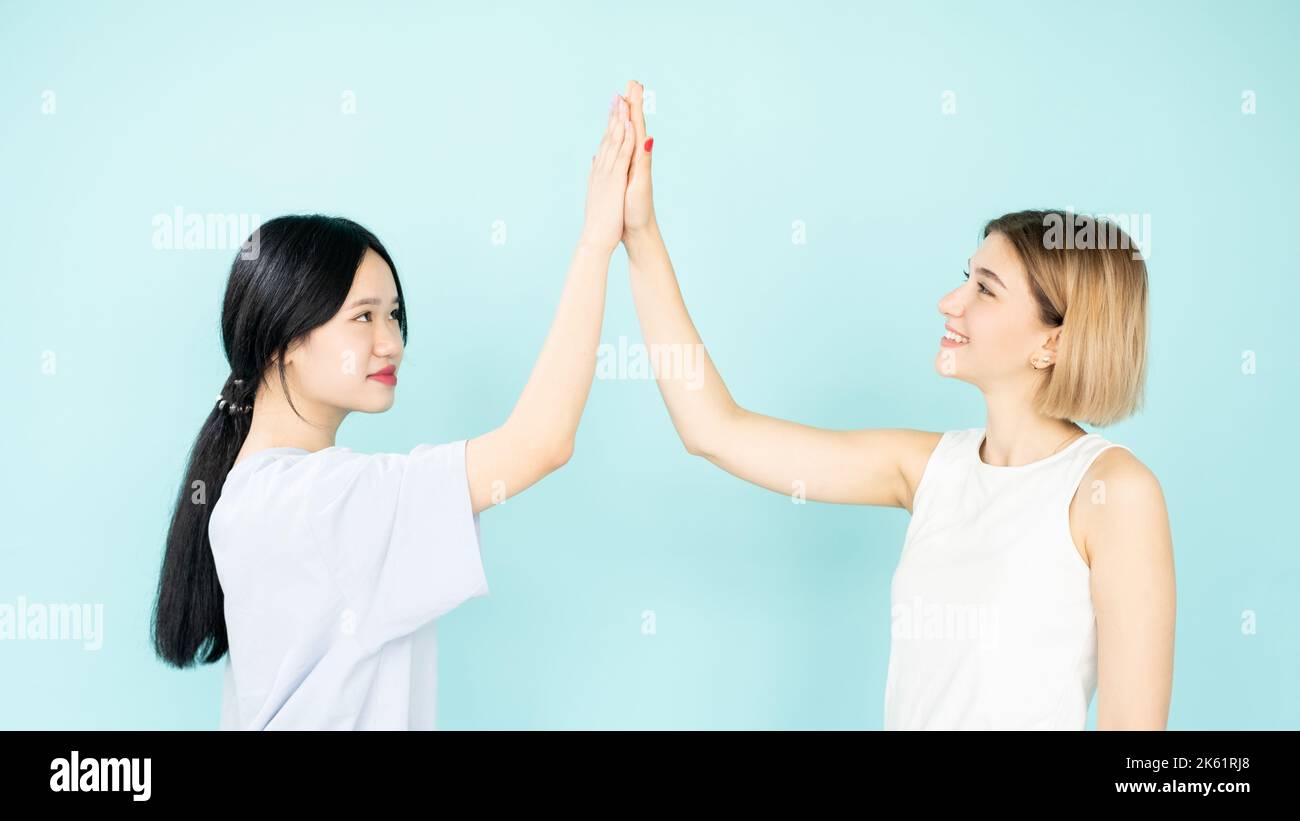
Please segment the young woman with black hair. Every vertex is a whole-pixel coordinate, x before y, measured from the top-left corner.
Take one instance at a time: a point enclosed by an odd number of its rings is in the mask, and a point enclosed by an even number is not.
[[[222,309],[222,335],[230,373],[193,447],[167,539],[154,616],[154,640],[158,656],[179,668],[226,658],[220,725],[222,729],[433,729],[436,704],[436,620],[462,602],[488,592],[479,552],[478,513],[524,490],[567,462],[593,378],[610,258],[620,239],[633,136],[627,101],[616,94],[588,179],[585,220],[549,335],[514,409],[502,425],[475,438],[442,444],[420,444],[407,453],[362,454],[335,444],[336,432],[348,412],[383,412],[392,406],[407,333],[405,302],[393,259],[374,234],[348,219],[312,215],[275,218],[257,229],[257,254],[235,258]]]

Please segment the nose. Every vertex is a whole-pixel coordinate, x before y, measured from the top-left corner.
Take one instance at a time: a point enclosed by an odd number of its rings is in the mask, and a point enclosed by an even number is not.
[[[390,357],[401,352],[403,347],[400,332],[400,328],[396,322],[375,322],[375,337],[373,345],[373,352],[377,358],[385,358]]]
[[[938,307],[942,316],[949,317],[959,317],[964,313],[965,301],[963,294],[964,287],[960,286],[947,293],[939,300]]]

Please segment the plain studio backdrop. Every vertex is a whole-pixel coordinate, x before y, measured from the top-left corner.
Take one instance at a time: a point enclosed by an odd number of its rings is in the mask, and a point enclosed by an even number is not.
[[[951,429],[985,424],[979,391],[935,373],[942,295],[959,284],[984,219],[1031,206],[1136,216],[1149,254],[1151,317],[1146,408],[1102,435],[1131,447],[1161,480],[1171,516],[1178,584],[1177,646],[1170,728],[1300,728],[1300,559],[1295,532],[1296,285],[1300,12],[1293,3],[708,4],[368,4],[0,4],[0,208],[7,315],[0,329],[6,439],[0,605],[100,608],[99,640],[0,640],[0,728],[212,728],[218,723],[220,666],[178,673],[153,658],[148,624],[168,518],[188,449],[226,374],[217,319],[234,246],[218,238],[167,248],[168,220],[317,212],[350,216],[376,232],[397,260],[412,328],[394,410],[348,418],[337,442],[359,451],[394,451],[476,435],[505,420],[550,324],[582,218],[585,177],[613,93],[635,78],[650,92],[658,215],[691,312],[735,398],[751,409],[822,426]],[[745,483],[684,452],[653,383],[626,369],[594,384],[571,463],[535,488],[482,516],[490,593],[441,620],[439,720],[442,728],[879,728],[890,634],[889,586],[909,518],[904,510],[800,503]],[[612,260],[603,341],[632,357],[640,338],[621,248]]]

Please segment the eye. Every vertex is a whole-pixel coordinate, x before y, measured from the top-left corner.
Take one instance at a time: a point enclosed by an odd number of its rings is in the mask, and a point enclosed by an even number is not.
[[[400,308],[394,308],[390,315],[390,319],[400,321],[401,309]],[[366,322],[371,322],[369,318],[371,311],[367,311],[355,318],[359,320],[366,316]]]
[[[992,292],[987,289],[982,282],[979,285],[980,292],[993,296]],[[968,280],[970,276],[969,272],[963,271],[963,274]]]

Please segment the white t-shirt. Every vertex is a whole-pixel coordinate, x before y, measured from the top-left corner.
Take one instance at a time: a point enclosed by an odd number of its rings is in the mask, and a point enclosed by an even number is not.
[[[209,520],[209,536],[222,589],[229,648],[224,674],[220,729],[433,729],[436,711],[436,619],[468,599],[489,593],[480,557],[479,521],[471,506],[465,463],[465,440],[439,445],[421,444],[408,453],[361,454],[336,446],[313,452],[300,448],[271,448],[248,455],[231,469]]]

